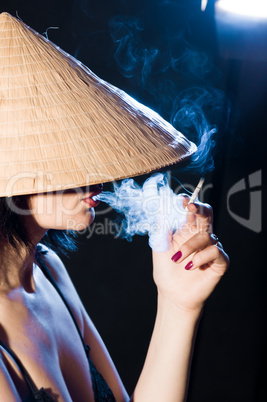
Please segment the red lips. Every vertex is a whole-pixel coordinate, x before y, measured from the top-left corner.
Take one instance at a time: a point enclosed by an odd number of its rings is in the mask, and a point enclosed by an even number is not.
[[[82,201],[89,205],[92,208],[99,206],[100,200],[95,200],[91,198],[94,197],[101,193],[103,189],[103,184],[98,184],[96,185],[90,186],[90,189],[92,192],[90,196],[86,198],[82,199]]]

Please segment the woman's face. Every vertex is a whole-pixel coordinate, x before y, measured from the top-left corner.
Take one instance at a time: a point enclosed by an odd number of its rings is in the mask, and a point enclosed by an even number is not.
[[[102,192],[103,184],[90,186],[67,190],[58,191],[32,195],[30,195],[28,204],[31,214],[38,225],[45,230],[52,229],[81,231],[85,229],[91,224],[94,219],[95,213],[94,209],[99,203],[99,201],[95,201],[92,197]]]

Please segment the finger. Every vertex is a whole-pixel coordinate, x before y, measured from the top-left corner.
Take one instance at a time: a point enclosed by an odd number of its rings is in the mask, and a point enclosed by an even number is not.
[[[183,194],[183,205],[184,207],[188,206],[187,211],[186,221],[173,235],[173,241],[176,242],[177,240],[177,245],[179,245],[181,234],[186,241],[189,236],[191,237],[198,232],[205,231],[212,233],[212,229],[213,213],[211,206],[207,204],[199,203],[189,203],[189,197]]]
[[[196,202],[194,203],[190,203],[187,205],[188,213],[188,222],[194,222],[195,226],[196,231],[207,231],[210,233],[212,232],[213,212],[212,207],[208,204],[200,203]],[[192,217],[193,214],[193,219]]]
[[[182,193],[181,195],[183,198],[183,206],[185,209],[188,203],[189,203],[190,197],[186,194]]]
[[[183,205],[186,211],[187,211],[187,215],[186,219],[187,223],[194,223],[195,221],[195,210],[192,211],[188,209],[188,205],[195,205],[191,203],[191,204],[189,203],[190,199],[190,197],[186,195],[183,195]]]
[[[172,260],[175,262],[181,262],[195,252],[205,248],[210,245],[214,244],[215,242],[212,236],[207,232],[203,231],[204,232],[199,232],[193,236],[183,244],[177,252],[172,256]]]
[[[198,268],[201,269],[206,269],[211,266],[213,270],[222,276],[224,274],[229,265],[229,259],[226,253],[220,248],[216,245],[211,245],[195,254],[190,262],[186,264],[185,269],[192,271]]]

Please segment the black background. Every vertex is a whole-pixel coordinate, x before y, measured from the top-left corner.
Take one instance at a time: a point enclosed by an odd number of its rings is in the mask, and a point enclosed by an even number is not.
[[[48,30],[49,39],[80,60],[102,78],[125,90],[142,102],[156,110],[171,122],[180,92],[197,99],[196,87],[213,95],[210,100],[201,105],[210,122],[217,125],[215,156],[215,169],[205,175],[210,188],[205,194],[204,201],[213,204],[215,219],[215,230],[231,259],[230,269],[207,302],[197,336],[189,386],[188,401],[197,402],[266,401],[266,327],[267,281],[266,264],[263,252],[263,229],[258,233],[242,225],[230,215],[226,196],[234,184],[255,172],[261,171],[264,179],[267,118],[267,62],[257,49],[257,41],[253,42],[254,54],[251,58],[251,48],[242,42],[244,50],[242,57],[236,58],[233,52],[229,57],[219,51],[219,38],[216,31],[213,2],[209,2],[205,14],[200,11],[200,1],[186,0],[122,1],[116,0],[47,0],[29,1],[1,0],[0,10],[20,17],[25,23],[41,33],[52,27],[60,28]],[[156,291],[152,278],[151,254],[146,237],[135,237],[131,243],[116,238],[111,234],[96,233],[89,239],[88,233],[82,237],[79,251],[64,261],[81,298],[107,346],[129,393],[132,393],[142,367],[153,326],[156,308]],[[250,201],[249,190],[243,190],[231,197],[230,210],[245,219],[249,219]],[[197,185],[201,168],[185,171],[176,166],[169,170],[184,184]],[[175,121],[176,126],[197,141],[184,122]],[[118,39],[124,40],[126,34],[133,35],[133,40],[127,39],[118,57]],[[96,223],[105,223],[114,214],[102,215],[97,214]],[[158,56],[147,66],[146,56],[156,51]],[[129,56],[126,49],[136,56],[132,66],[128,65]],[[263,209],[258,204],[258,211],[263,222]],[[263,184],[253,190],[263,192]]]

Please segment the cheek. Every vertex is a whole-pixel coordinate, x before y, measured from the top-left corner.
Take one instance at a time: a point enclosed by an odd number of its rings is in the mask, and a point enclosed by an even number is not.
[[[30,197],[29,204],[30,208],[33,215],[51,215],[55,213],[55,200],[53,196],[52,195],[48,195],[38,194],[40,195],[35,195]]]
[[[73,195],[69,195],[65,194],[61,199],[57,198],[56,213],[57,220],[61,220],[62,224],[64,222],[68,227],[74,225],[76,220],[77,224],[81,221],[85,223],[88,221],[87,213],[86,209],[84,205],[77,196]]]
[[[80,197],[76,195],[68,195],[66,194],[61,200],[57,200],[56,217],[56,222],[57,226],[66,229],[71,230],[82,231],[86,229],[93,221],[95,216],[94,209],[89,207],[83,202],[82,202]]]
[[[90,208],[80,200],[79,196],[64,194],[66,195],[59,194],[55,195],[51,194],[42,195],[36,195],[32,196],[29,202],[29,206],[36,221],[40,226],[46,229],[72,230],[81,231],[86,229],[93,221],[95,216],[95,212],[93,208]]]
[[[67,216],[77,215],[83,211],[83,207],[82,203],[76,194],[71,196],[67,195],[64,196],[57,199],[57,209],[58,211],[62,211],[63,214]]]
[[[51,196],[40,194],[41,195],[37,195],[31,196],[31,197],[29,201],[29,207],[32,215],[37,223],[42,227],[46,229],[48,229],[54,224],[56,213],[55,202]]]

